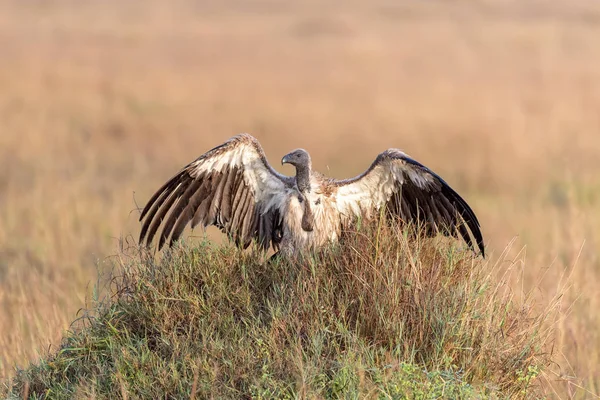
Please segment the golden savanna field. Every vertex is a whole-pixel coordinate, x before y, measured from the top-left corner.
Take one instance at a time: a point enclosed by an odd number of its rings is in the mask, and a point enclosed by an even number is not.
[[[260,140],[271,163],[280,171],[292,175],[292,168],[278,166],[282,155],[299,146],[310,151],[315,169],[341,179],[361,173],[382,149],[397,146],[438,173],[470,203],[480,219],[491,266],[501,262],[501,270],[515,270],[514,293],[532,292],[542,310],[560,294],[551,323],[556,332],[552,349],[555,365],[541,380],[549,397],[595,398],[600,391],[600,26],[600,4],[584,1],[511,1],[507,0],[288,2],[270,0],[241,2],[63,1],[0,2],[0,376],[3,380],[53,349],[89,298],[106,258],[119,252],[121,240],[134,241],[139,233],[138,209],[160,185],[193,158],[239,132],[249,132]]]

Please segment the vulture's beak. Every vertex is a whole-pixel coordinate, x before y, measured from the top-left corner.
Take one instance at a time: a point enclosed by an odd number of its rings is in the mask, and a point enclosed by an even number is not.
[[[282,165],[286,164],[284,163],[289,163],[289,155],[290,154],[286,155],[283,157],[281,161]]]

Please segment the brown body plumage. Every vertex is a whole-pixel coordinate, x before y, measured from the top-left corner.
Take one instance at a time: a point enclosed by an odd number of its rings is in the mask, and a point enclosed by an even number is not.
[[[185,167],[156,192],[148,202],[141,214],[142,228],[139,241],[149,244],[164,221],[159,241],[159,250],[169,238],[171,244],[180,237],[186,225],[191,222],[191,227],[216,225],[240,246],[245,248],[254,240],[266,251],[270,246],[288,256],[304,250],[313,250],[339,238],[343,229],[358,218],[370,218],[379,214],[382,209],[406,222],[420,222],[429,234],[460,235],[470,247],[474,248],[471,234],[481,254],[484,254],[483,240],[476,216],[466,202],[436,174],[397,149],[389,149],[379,155],[366,172],[352,179],[344,180],[330,179],[312,171],[310,156],[302,149],[295,150],[284,157],[281,162],[296,166],[296,176],[290,177],[278,173],[270,166],[258,141],[249,134],[241,134],[212,149]]]

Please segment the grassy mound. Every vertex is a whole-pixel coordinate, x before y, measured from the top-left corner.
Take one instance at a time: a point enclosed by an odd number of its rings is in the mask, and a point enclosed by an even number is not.
[[[501,398],[530,397],[536,394],[535,377],[550,362],[544,352],[548,332],[542,329],[543,316],[535,316],[529,306],[515,303],[505,285],[494,280],[494,267],[466,252],[433,240],[407,240],[407,231],[369,225],[332,248],[299,262],[278,261],[268,264],[261,255],[228,247],[216,247],[207,242],[193,248],[183,246],[169,252],[160,260],[139,254],[121,262],[112,281],[110,298],[94,305],[78,328],[67,333],[58,351],[24,370],[4,389],[8,396],[36,398],[316,398]]]

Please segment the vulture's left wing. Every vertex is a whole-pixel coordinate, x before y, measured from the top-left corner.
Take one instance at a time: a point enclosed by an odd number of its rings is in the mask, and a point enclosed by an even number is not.
[[[171,244],[180,237],[186,225],[191,222],[191,227],[215,225],[230,236],[238,245],[245,247],[255,240],[266,250],[270,245],[277,246],[281,233],[281,212],[285,199],[286,190],[294,185],[293,178],[279,174],[267,162],[263,149],[255,138],[248,134],[240,134],[204,154],[186,166],[162,186],[150,199],[140,215],[142,226],[139,242],[149,245],[162,223],[163,227],[158,244],[159,250],[170,237]]]
[[[478,220],[471,208],[442,178],[428,168],[396,149],[389,149],[379,155],[367,171],[353,179],[332,181],[337,187],[336,201],[339,212],[348,217],[356,217],[371,213],[385,206],[389,212],[400,217],[405,222],[421,223],[429,234],[440,233],[456,236],[457,230],[467,244],[475,250],[469,231],[473,236],[482,256],[484,256],[484,243]]]

